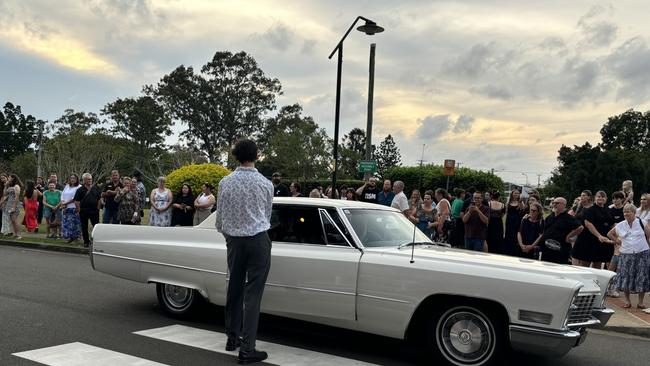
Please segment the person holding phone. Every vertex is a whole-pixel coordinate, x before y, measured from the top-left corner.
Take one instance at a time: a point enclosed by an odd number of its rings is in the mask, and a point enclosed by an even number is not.
[[[478,191],[473,194],[473,200],[468,205],[467,210],[461,213],[461,217],[465,226],[465,248],[469,250],[478,251],[484,251],[484,242],[486,239],[490,213],[489,207],[483,204],[483,197],[482,192]]]

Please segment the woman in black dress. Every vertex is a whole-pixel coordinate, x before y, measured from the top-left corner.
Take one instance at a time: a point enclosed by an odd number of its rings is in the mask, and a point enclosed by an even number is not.
[[[519,252],[518,247],[517,234],[525,211],[525,207],[522,200],[520,191],[516,189],[511,190],[506,209],[506,218],[504,244],[506,254],[515,256]]]
[[[522,220],[517,237],[520,251],[520,256],[526,258],[535,259],[535,250],[540,244],[544,229],[543,207],[538,202],[534,202],[528,204],[528,215]]]
[[[172,219],[171,226],[193,226],[194,202],[194,197],[192,193],[191,186],[187,183],[183,183],[180,190],[177,194],[173,204]]]
[[[607,236],[607,234],[614,224],[614,220],[605,204],[607,200],[607,194],[603,191],[598,191],[595,196],[595,204],[584,210],[583,219],[585,229],[579,236],[573,249],[573,260],[575,264],[587,267],[601,268],[603,262],[609,262],[614,252],[614,243]]]
[[[500,194],[497,190],[491,194],[491,199],[489,203],[490,213],[488,225],[487,242],[489,253],[513,255],[510,253],[506,252],[503,243],[503,218],[505,207],[503,203],[499,201]]]

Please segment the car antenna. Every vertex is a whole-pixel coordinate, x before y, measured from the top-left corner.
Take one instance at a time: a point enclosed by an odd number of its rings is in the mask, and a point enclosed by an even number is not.
[[[412,246],[412,250],[410,262],[412,265],[414,262],[414,257],[415,239],[417,227],[417,225],[414,225],[412,243],[411,248]],[[424,154],[425,144],[423,144],[422,152],[422,156],[420,160],[420,168],[419,187],[417,188],[421,189],[422,181],[422,169]]]

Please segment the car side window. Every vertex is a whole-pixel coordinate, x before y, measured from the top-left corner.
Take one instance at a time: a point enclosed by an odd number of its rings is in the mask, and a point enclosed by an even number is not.
[[[337,226],[340,229],[347,239],[349,243],[353,244],[354,240],[351,234],[347,228],[343,223],[336,209],[332,208],[328,208],[327,211],[329,215]]]
[[[332,245],[349,246],[345,238],[330,217],[327,212],[321,209],[321,218],[325,232],[326,237],[328,245]]]
[[[325,245],[326,242],[318,208],[310,207],[282,206],[274,206],[272,212],[271,223],[271,227],[268,232],[272,241]]]

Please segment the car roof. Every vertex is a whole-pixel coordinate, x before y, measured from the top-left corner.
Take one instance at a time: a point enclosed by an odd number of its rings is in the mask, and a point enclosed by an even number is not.
[[[273,202],[275,204],[300,205],[309,206],[329,207],[334,208],[363,208],[368,209],[391,210],[396,210],[387,206],[377,204],[358,201],[352,201],[337,199],[317,198],[295,197],[274,197]]]

